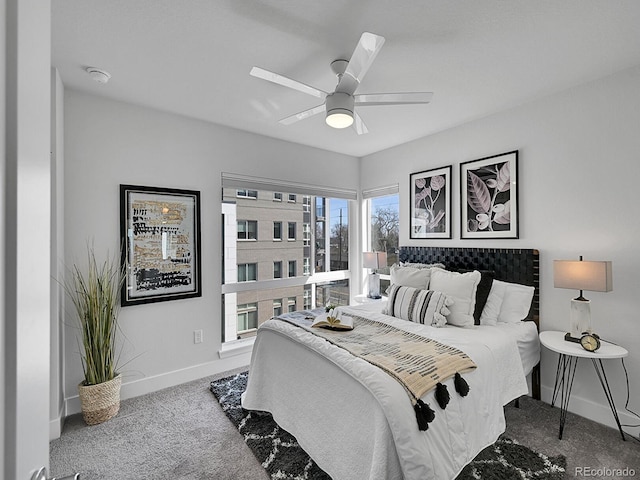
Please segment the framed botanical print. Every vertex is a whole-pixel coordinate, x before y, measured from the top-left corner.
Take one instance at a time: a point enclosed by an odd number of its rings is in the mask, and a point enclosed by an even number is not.
[[[123,286],[121,301],[123,306],[188,298],[201,296],[200,221],[200,192],[196,191],[129,185],[120,185],[120,195],[122,254],[122,261],[126,276]]]
[[[463,163],[460,166],[461,200],[461,239],[481,239],[518,238],[518,187],[517,182],[518,150]]]
[[[439,168],[410,174],[410,239],[451,239],[451,178],[452,166],[447,166]]]

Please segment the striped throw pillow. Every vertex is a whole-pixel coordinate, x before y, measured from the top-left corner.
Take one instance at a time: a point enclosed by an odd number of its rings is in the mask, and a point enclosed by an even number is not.
[[[422,324],[440,327],[446,325],[446,317],[450,312],[447,307],[453,304],[453,300],[441,292],[433,291],[398,285],[391,285],[388,298],[386,313],[388,315]]]

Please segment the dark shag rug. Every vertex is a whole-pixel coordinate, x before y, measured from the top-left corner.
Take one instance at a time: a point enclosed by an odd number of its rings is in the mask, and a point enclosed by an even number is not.
[[[273,480],[293,479],[300,480],[331,480],[328,474],[318,467],[315,463],[298,444],[295,437],[279,427],[269,413],[243,410],[239,399],[246,388],[248,371],[236,375],[211,382],[210,389],[218,400],[223,410],[244,437],[245,441]],[[480,452],[470,464],[465,467],[456,480],[509,480],[518,479],[559,480],[564,478],[566,467],[566,460],[564,456],[549,457],[536,452],[512,440],[502,437],[497,442]]]

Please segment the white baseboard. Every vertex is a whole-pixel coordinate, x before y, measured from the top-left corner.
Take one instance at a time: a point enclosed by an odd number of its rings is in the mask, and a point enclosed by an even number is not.
[[[140,379],[122,384],[121,393],[121,400],[135,397],[154,392],[159,390],[202,378],[249,365],[251,356],[251,351],[242,354],[236,355],[178,370]],[[66,411],[67,416],[81,412],[80,401],[78,395],[73,395],[65,399]]]
[[[572,394],[570,399],[568,411],[596,422],[610,427],[617,430],[618,428],[610,408],[608,404],[602,405]],[[640,424],[640,420],[624,410],[624,405],[615,404],[621,424],[636,425]],[[541,392],[542,400],[550,405],[553,394],[553,387],[541,386]],[[640,427],[623,427],[623,431],[632,435],[637,438],[640,434]],[[558,407],[559,398],[557,398],[556,407]],[[566,429],[571,427],[567,424]]]
[[[64,424],[65,414],[64,415],[65,402],[63,402],[58,413],[56,418],[50,419],[49,428],[49,441],[55,440],[61,436],[62,430]]]

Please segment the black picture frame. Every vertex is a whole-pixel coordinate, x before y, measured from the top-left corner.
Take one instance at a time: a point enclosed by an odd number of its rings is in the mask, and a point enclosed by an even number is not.
[[[452,165],[432,169],[410,174],[410,219],[409,226],[411,239],[452,239],[451,225]]]
[[[121,306],[126,306],[198,297],[202,296],[201,277],[200,227],[200,191],[120,184],[120,230],[122,250],[121,260],[125,275],[121,297]]]
[[[518,150],[517,150],[466,162],[460,164],[460,206],[461,210],[460,223],[460,231],[461,239],[519,239],[518,165]]]

